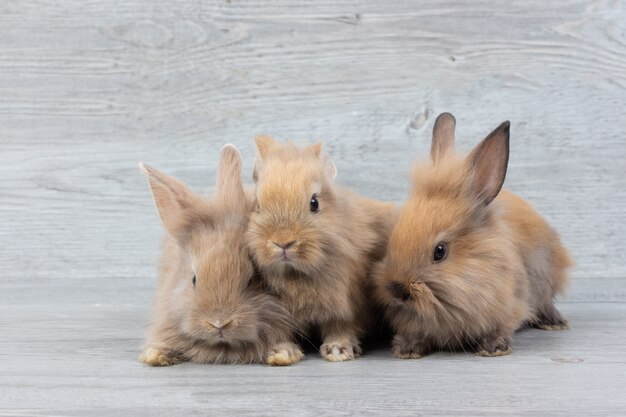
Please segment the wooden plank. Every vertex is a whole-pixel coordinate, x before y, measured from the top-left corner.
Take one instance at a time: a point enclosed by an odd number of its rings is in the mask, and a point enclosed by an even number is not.
[[[507,180],[508,187],[531,200],[559,231],[579,262],[574,277],[622,279],[626,274],[625,158],[626,54],[620,23],[626,19],[624,3],[564,1],[549,7],[538,1],[507,3],[409,2],[316,2],[315,8],[303,2],[192,2],[177,0],[161,6],[144,0],[69,1],[59,5],[41,1],[3,2],[0,72],[0,123],[2,128],[0,162],[0,212],[5,220],[0,227],[0,271],[11,283],[67,282],[71,287],[88,279],[105,280],[112,275],[147,274],[155,257],[158,228],[145,183],[135,167],[141,159],[179,176],[199,188],[209,187],[215,175],[217,152],[225,141],[241,147],[249,176],[253,157],[252,136],[259,131],[301,140],[324,140],[339,169],[339,180],[368,195],[399,202],[405,197],[411,160],[427,154],[429,131],[437,113],[448,109],[458,116],[459,148],[468,149],[503,119],[513,120],[511,165]]]
[[[382,347],[353,362],[329,364],[313,352],[301,363],[289,368],[274,368],[262,366],[220,366],[185,364],[167,368],[150,368],[136,361],[143,328],[143,306],[99,306],[72,304],[54,306],[33,304],[0,308],[3,325],[3,336],[0,342],[0,415],[23,416],[96,415],[189,415],[195,413],[215,415],[305,415],[334,414],[357,415],[416,415],[429,414],[447,416],[462,414],[481,415],[623,415],[626,410],[626,397],[620,394],[626,381],[624,339],[626,335],[626,304],[571,304],[559,306],[572,325],[570,331],[552,332],[529,330],[516,334],[513,355],[499,358],[483,358],[468,354],[437,353],[421,360],[407,361],[391,358],[387,348]]]

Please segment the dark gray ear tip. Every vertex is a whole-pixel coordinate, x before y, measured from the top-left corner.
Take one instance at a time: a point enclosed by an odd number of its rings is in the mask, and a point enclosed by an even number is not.
[[[453,114],[447,112],[443,112],[437,117],[435,123],[440,123],[445,121],[449,121],[453,123],[456,123],[456,120]]]
[[[510,130],[510,121],[507,120],[500,125],[500,129],[503,129],[507,136],[509,136]]]

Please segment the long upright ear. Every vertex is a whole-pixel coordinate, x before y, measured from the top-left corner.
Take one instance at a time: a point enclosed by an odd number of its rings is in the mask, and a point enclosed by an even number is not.
[[[255,141],[258,151],[258,155],[261,159],[265,159],[272,149],[279,145],[272,137],[265,135],[258,135],[255,137]]]
[[[323,143],[316,143],[309,146],[304,149],[304,152],[307,154],[320,159],[323,165],[325,173],[330,179],[335,179],[337,174],[337,170],[334,164],[330,158],[326,154],[322,152],[323,148]]]
[[[217,180],[217,194],[222,197],[227,197],[237,199],[244,196],[244,194],[241,180],[242,170],[242,162],[239,150],[233,144],[225,144],[220,153],[220,159]]]
[[[253,179],[256,184],[258,180],[259,171],[262,169],[263,161],[273,149],[277,147],[278,143],[274,139],[269,136],[265,135],[258,135],[255,137],[255,141],[257,149],[257,154],[255,158],[253,169]]]
[[[138,165],[148,179],[154,201],[161,221],[168,232],[174,235],[177,233],[177,228],[180,222],[183,211],[192,207],[194,203],[195,196],[184,183],[151,167],[142,163]]]
[[[454,146],[456,121],[454,116],[449,113],[441,113],[436,120],[433,129],[433,134],[431,148],[431,160],[434,162],[441,160],[447,153],[454,153]]]
[[[321,143],[316,143],[314,144],[309,146],[304,149],[304,152],[315,157],[320,157],[320,159],[322,154],[323,144]]]
[[[472,190],[479,199],[486,205],[493,201],[500,191],[504,182],[508,165],[509,151],[510,121],[505,121],[492,132],[467,156],[466,161],[469,170],[473,175]]]

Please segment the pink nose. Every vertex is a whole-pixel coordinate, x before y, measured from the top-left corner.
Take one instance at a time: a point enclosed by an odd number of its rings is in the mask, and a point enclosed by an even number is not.
[[[217,329],[221,329],[224,325],[221,321],[222,320],[216,320],[214,321],[208,321],[209,324],[213,327]]]
[[[295,245],[296,241],[294,241],[296,240],[285,243],[283,243],[273,242],[273,243],[284,251],[285,251],[294,245]]]
[[[207,320],[208,324],[217,331],[219,337],[222,338],[224,337],[223,331],[224,327],[230,323],[230,321],[228,321],[224,322],[220,320],[216,320],[212,321],[213,320]]]

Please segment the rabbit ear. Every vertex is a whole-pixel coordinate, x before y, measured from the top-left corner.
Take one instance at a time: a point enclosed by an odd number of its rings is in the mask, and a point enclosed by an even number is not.
[[[185,210],[191,208],[195,199],[194,195],[185,184],[178,180],[142,163],[138,165],[148,179],[155,205],[162,223],[168,232],[174,236],[177,232],[177,227],[180,223],[181,216]]]
[[[270,151],[275,148],[279,144],[272,137],[265,135],[258,135],[255,137],[255,141],[260,159],[265,159]]]
[[[312,145],[311,145],[304,149],[305,153],[313,156],[320,159],[322,161],[326,175],[331,179],[335,179],[337,174],[337,170],[334,164],[326,154],[322,152],[323,147],[323,143],[317,143]]]
[[[242,169],[242,164],[240,152],[233,144],[227,144],[223,146],[220,155],[220,159],[217,180],[217,194],[221,196],[236,197],[243,197],[243,189],[241,181]]]
[[[334,180],[336,178],[337,174],[337,170],[335,165],[329,157],[325,153],[320,155],[320,157],[324,165],[325,172],[328,177]]]
[[[255,141],[257,148],[257,153],[255,159],[253,170],[253,179],[256,184],[258,177],[258,172],[262,169],[263,161],[267,157],[269,153],[279,145],[274,139],[269,136],[265,135],[258,135],[255,137]]]
[[[479,199],[488,204],[497,196],[504,182],[507,170],[509,151],[510,121],[505,121],[492,132],[470,153],[466,159],[469,171],[473,174],[472,190]]]
[[[304,149],[304,152],[314,156],[316,157],[320,157],[321,159],[323,145],[321,144],[323,143],[317,143],[312,145],[311,145]]]
[[[442,113],[437,118],[434,125],[431,149],[431,160],[434,162],[441,160],[447,153],[454,153],[455,128],[456,122],[455,117],[449,113]]]

